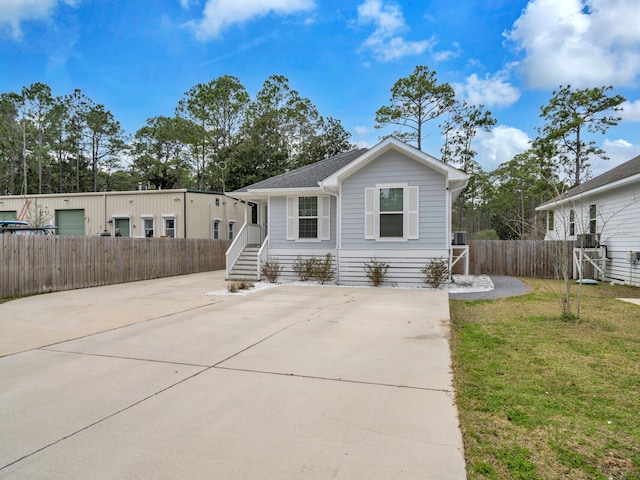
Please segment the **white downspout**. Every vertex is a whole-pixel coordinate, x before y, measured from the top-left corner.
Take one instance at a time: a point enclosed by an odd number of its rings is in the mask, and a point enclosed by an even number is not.
[[[335,251],[336,259],[336,267],[337,283],[340,283],[340,264],[341,234],[341,224],[342,226],[341,217],[341,195],[338,193],[334,193],[329,190],[324,186],[320,185],[321,189],[326,193],[336,198],[336,247]],[[342,188],[341,182],[339,186],[340,192]]]

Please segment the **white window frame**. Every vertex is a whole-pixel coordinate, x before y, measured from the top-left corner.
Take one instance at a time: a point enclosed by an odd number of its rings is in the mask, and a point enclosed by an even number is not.
[[[162,224],[163,232],[163,236],[170,238],[177,238],[177,226],[176,215],[170,214],[163,214],[162,216],[163,220]],[[171,236],[167,235],[167,220],[173,220],[173,236]]]
[[[589,216],[588,233],[592,234],[596,234],[598,225],[597,220],[597,216],[598,208],[597,204],[589,204],[589,210],[588,214]]]
[[[320,195],[311,193],[309,194],[303,194],[295,196],[288,196],[286,199],[286,239],[290,241],[301,242],[318,242],[330,240],[331,231],[330,218],[330,212],[331,204],[329,195]],[[312,218],[310,217],[299,217],[299,199],[304,197],[317,197],[317,238],[299,238],[299,218]]]
[[[374,240],[380,242],[405,242],[409,240],[415,240],[419,239],[419,186],[409,186],[408,183],[382,183],[365,189],[364,235],[365,239]],[[380,190],[389,188],[403,188],[403,237],[380,237]]]
[[[218,218],[214,218],[213,220],[212,233],[212,238],[215,239],[220,239],[220,227],[222,219]]]
[[[575,236],[575,210],[570,208],[569,213],[569,232],[568,232],[571,237]]]
[[[155,222],[155,218],[154,215],[148,214],[143,214],[142,216],[141,214],[142,226],[142,236],[146,238],[152,238],[156,236]],[[151,237],[147,237],[147,232],[145,224],[145,223],[150,220],[151,222],[151,227],[152,233]]]
[[[235,220],[230,220],[228,223],[228,240],[233,240],[235,235],[235,229],[234,224],[235,226]]]

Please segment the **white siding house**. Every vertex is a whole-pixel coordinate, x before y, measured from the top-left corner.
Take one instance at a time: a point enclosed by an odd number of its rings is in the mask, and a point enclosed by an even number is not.
[[[623,164],[568,191],[563,195],[538,207],[537,211],[547,211],[547,231],[545,240],[576,240],[576,246],[596,246],[597,254],[601,256],[605,280],[616,281],[635,286],[640,286],[640,156]]]
[[[449,260],[451,244],[451,205],[469,181],[466,174],[415,148],[390,138],[369,149],[356,149],[235,191],[230,195],[257,204],[257,224],[246,224],[230,249],[227,261],[228,278],[234,278],[234,266],[241,255],[246,261],[245,247],[255,245],[256,254],[263,259],[274,256],[285,267],[281,275],[286,279],[296,279],[292,266],[297,258],[323,257],[329,252],[335,260],[338,284],[368,284],[364,266],[373,259],[390,264],[386,282],[399,285],[422,284],[424,275],[420,271],[432,259]],[[253,268],[257,273],[260,260],[256,259]],[[238,277],[247,275],[235,272]]]

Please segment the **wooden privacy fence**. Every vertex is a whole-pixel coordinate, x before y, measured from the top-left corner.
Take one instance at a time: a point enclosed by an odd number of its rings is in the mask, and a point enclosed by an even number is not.
[[[113,284],[207,271],[225,269],[225,252],[231,243],[226,240],[111,237],[99,237],[32,235],[0,235],[0,298]]]
[[[540,278],[556,278],[556,267],[563,255],[570,266],[573,242],[534,240],[519,240],[507,241],[485,240],[471,240],[469,244],[469,273],[473,275],[487,274],[492,275],[503,275]]]

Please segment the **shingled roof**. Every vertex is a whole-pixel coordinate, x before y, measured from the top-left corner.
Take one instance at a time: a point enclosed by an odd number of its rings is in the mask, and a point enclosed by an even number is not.
[[[602,187],[635,175],[640,175],[640,155],[588,181],[572,188],[560,196],[540,206],[543,207],[558,202],[568,198],[586,193],[597,188]]]
[[[366,147],[352,150],[282,174],[264,180],[237,190],[233,193],[246,192],[252,190],[318,187],[318,182],[322,181],[368,151]]]

